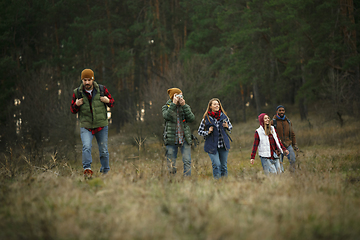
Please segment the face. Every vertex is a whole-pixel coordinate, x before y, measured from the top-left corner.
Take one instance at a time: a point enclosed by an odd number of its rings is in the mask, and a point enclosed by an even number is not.
[[[283,108],[279,108],[277,111],[277,115],[282,118],[285,114],[285,109]]]
[[[84,78],[83,80],[82,78],[83,86],[84,84],[86,90],[91,90],[93,88],[93,84],[94,80],[89,78]]]
[[[220,107],[220,105],[218,101],[215,100],[211,102],[210,109],[211,111],[215,112],[219,111]]]
[[[267,125],[270,123],[270,119],[268,115],[265,115],[264,118],[264,124]]]

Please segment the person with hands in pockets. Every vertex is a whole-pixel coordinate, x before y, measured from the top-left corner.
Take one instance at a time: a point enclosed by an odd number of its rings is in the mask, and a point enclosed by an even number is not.
[[[227,164],[227,160],[230,147],[230,143],[231,139],[227,131],[231,131],[232,127],[231,123],[226,113],[221,104],[220,100],[216,98],[212,98],[209,102],[206,110],[204,114],[197,133],[205,138],[204,151],[208,153],[209,156],[212,163],[213,173],[214,178],[218,179],[222,177],[226,177],[228,175]]]

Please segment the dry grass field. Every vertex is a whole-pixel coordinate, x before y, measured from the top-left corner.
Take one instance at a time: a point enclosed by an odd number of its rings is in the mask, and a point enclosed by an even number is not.
[[[358,122],[347,118],[344,128],[340,128],[337,123],[312,120],[312,126],[305,122],[301,122],[294,117],[293,122],[301,151],[298,157],[300,167],[295,174],[288,171],[278,176],[264,176],[258,156],[253,166],[249,164],[254,132],[258,125],[257,121],[252,120],[245,124],[236,124],[232,133],[233,142],[228,161],[229,178],[214,181],[210,160],[203,150],[203,143],[192,151],[193,166],[191,177],[183,178],[181,155],[177,162],[178,172],[175,176],[168,176],[165,166],[164,149],[160,144],[149,140],[140,152],[136,146],[124,143],[121,136],[111,136],[109,140],[109,148],[111,163],[111,172],[104,176],[97,173],[91,180],[85,180],[82,175],[81,160],[70,162],[56,161],[56,156],[50,157],[48,161],[56,165],[50,170],[43,166],[32,166],[28,163],[29,171],[18,171],[13,177],[9,177],[9,170],[3,164],[0,174],[0,239],[210,239],[278,239],[360,239],[360,151],[359,147],[360,129]],[[94,142],[94,159],[93,170],[98,171],[100,167]],[[289,165],[286,159],[285,168]]]

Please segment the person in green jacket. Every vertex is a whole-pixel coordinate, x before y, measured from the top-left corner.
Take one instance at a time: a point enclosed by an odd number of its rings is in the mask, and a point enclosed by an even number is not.
[[[184,176],[191,176],[191,152],[192,136],[190,128],[188,124],[195,120],[195,115],[193,114],[189,105],[185,103],[182,91],[178,88],[171,88],[167,90],[167,92],[170,98],[167,102],[162,108],[162,112],[165,123],[164,137],[164,141],[166,148],[166,153],[168,170],[172,174],[176,174],[176,160],[179,147],[182,154],[182,160],[184,164]]]
[[[78,114],[80,125],[80,134],[83,145],[82,150],[82,160],[84,171],[84,177],[88,178],[92,177],[93,171],[91,170],[92,158],[91,152],[92,148],[92,140],[94,136],[97,141],[99,149],[101,167],[100,172],[106,174],[110,169],[109,163],[108,142],[108,126],[107,107],[112,108],[114,105],[114,100],[111,96],[106,86],[98,84],[95,80],[94,73],[91,69],[84,69],[81,74],[82,83],[78,88],[74,89],[70,109],[73,114]]]

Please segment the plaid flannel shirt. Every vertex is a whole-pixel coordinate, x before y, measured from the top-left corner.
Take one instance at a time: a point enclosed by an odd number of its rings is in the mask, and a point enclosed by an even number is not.
[[[224,148],[225,146],[223,136],[221,134],[220,128],[220,124],[221,122],[216,119],[214,119],[215,124],[219,132],[218,145],[217,147],[220,148]],[[198,135],[205,137],[209,135],[209,131],[205,129],[205,122],[203,118],[202,120],[199,127],[198,131]],[[232,129],[232,125],[230,121],[229,120],[225,121],[228,123],[228,130],[231,131]]]
[[[251,155],[251,159],[255,159],[256,154],[260,141],[260,139],[257,131],[255,131],[254,140],[254,142]],[[274,153],[276,149],[278,149],[274,138],[272,134],[269,135],[270,147],[271,155],[271,159],[274,159],[273,153]],[[278,136],[277,132],[275,132],[279,140],[280,145],[283,151],[287,150],[286,149],[283,145],[279,137]]]
[[[181,126],[180,120],[181,121],[179,114],[179,107],[177,107],[177,123],[176,128],[175,143],[181,145],[184,143],[185,136],[184,131]]]

